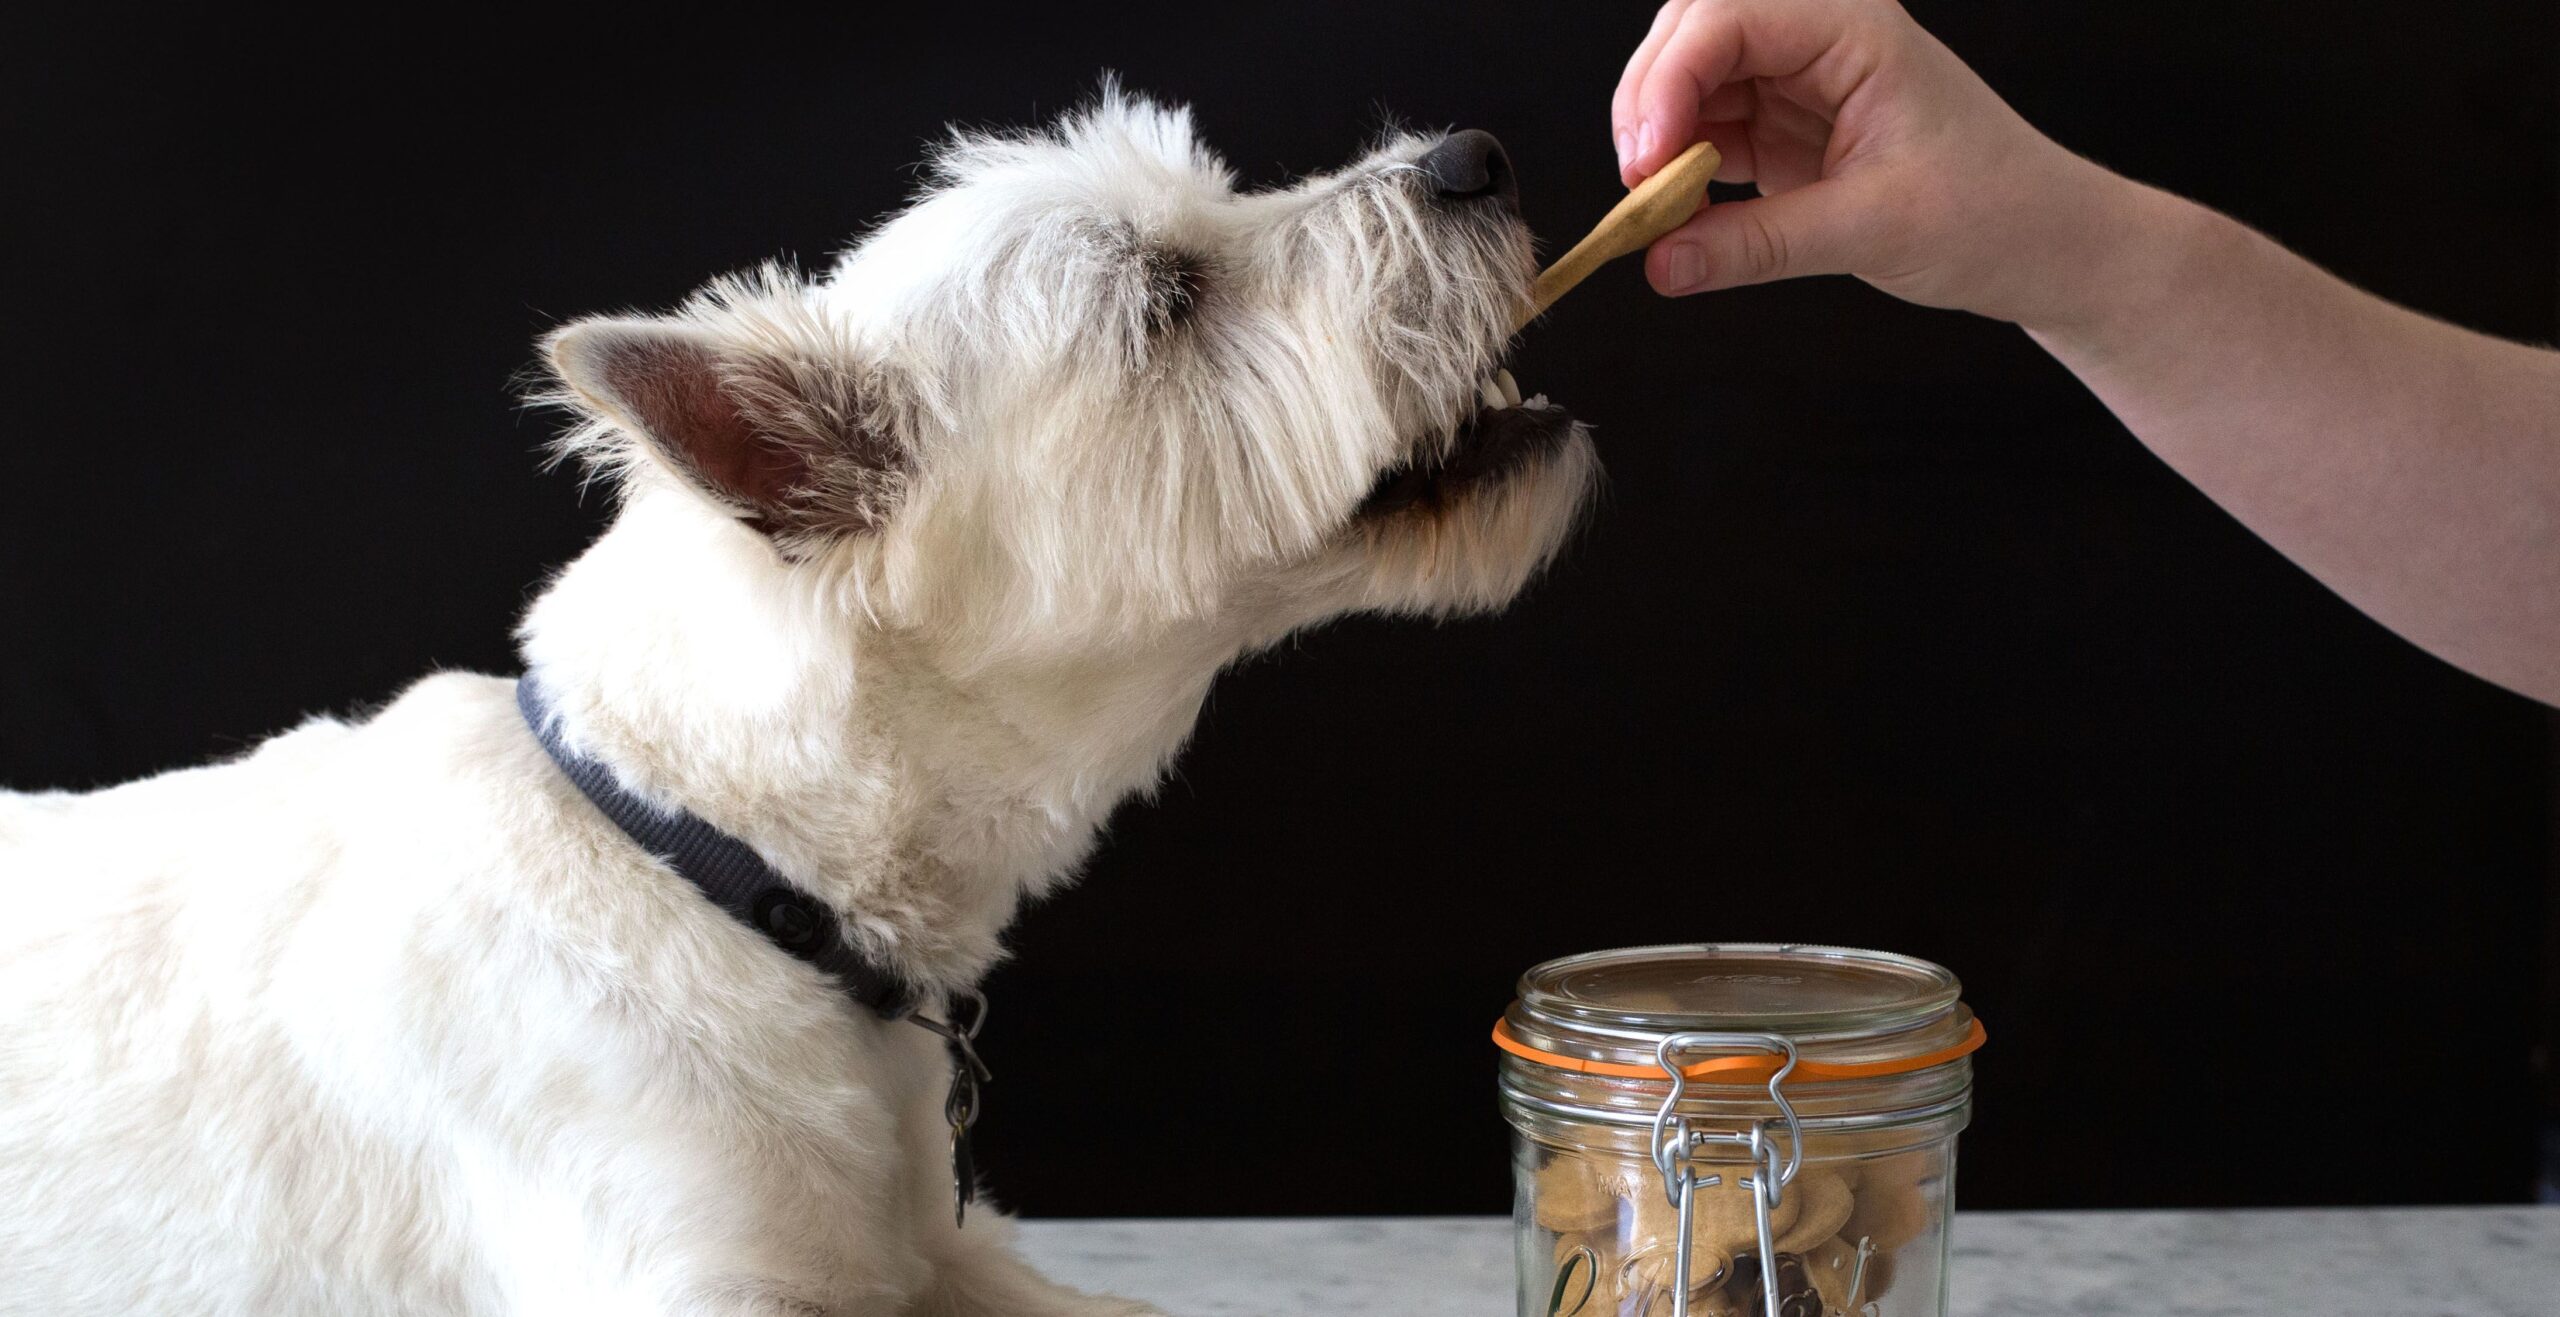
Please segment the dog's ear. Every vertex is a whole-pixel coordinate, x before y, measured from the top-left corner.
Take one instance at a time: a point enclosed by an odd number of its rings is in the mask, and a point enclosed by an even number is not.
[[[566,401],[628,437],[669,468],[771,538],[798,540],[877,530],[892,511],[909,471],[909,453],[867,394],[862,373],[831,352],[794,352],[774,335],[744,346],[687,320],[598,317],[574,323],[550,335],[545,344],[553,370],[568,392]],[[572,448],[614,447],[590,437],[572,440]]]

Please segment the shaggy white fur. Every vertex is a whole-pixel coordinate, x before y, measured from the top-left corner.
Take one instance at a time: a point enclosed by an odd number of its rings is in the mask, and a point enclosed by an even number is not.
[[[1500,606],[1558,548],[1597,475],[1581,428],[1493,374],[1531,265],[1526,232],[1498,197],[1451,201],[1413,163],[1434,139],[1398,136],[1346,169],[1281,191],[1240,195],[1179,112],[1114,94],[1042,134],[955,137],[929,190],[812,283],[775,269],[720,282],[672,316],[584,320],[550,339],[558,398],[581,418],[565,447],[613,482],[625,504],[609,531],[540,595],[520,633],[576,748],[603,759],[632,790],[709,818],[835,909],[851,939],[936,993],[975,983],[1020,901],[1071,876],[1115,803],[1157,781],[1222,666],[1305,625],[1357,608],[1436,614]],[[0,1313],[1111,1314],[1145,1310],[1052,1287],[1013,1258],[992,1212],[952,1225],[938,1040],[863,1013],[616,832],[543,757],[498,677],[430,676],[365,722],[315,721],[231,762],[83,795],[0,796]]]

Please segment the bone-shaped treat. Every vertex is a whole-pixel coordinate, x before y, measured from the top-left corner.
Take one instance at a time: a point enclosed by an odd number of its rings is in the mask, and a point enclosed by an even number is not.
[[[1644,248],[1693,216],[1703,202],[1708,182],[1720,164],[1720,155],[1711,144],[1702,140],[1689,147],[1658,172],[1636,185],[1583,239],[1536,277],[1517,325],[1523,327],[1601,265]]]

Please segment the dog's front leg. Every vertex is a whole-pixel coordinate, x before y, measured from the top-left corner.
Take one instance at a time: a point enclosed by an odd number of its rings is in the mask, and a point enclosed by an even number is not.
[[[1046,1279],[1007,1248],[989,1243],[943,1259],[929,1288],[914,1307],[909,1317],[1165,1317],[1159,1310],[1138,1301],[1081,1293]]]
[[[983,1201],[967,1213],[965,1228],[954,1228],[949,1128],[945,1122],[942,1092],[938,1086],[915,1099],[903,1112],[904,1147],[918,1151],[907,1167],[908,1210],[923,1232],[920,1243],[932,1275],[907,1310],[906,1317],[1164,1317],[1158,1309],[1131,1300],[1085,1294],[1048,1280],[1013,1251],[1014,1222]],[[929,1041],[908,1059],[913,1070],[933,1070],[942,1059]]]

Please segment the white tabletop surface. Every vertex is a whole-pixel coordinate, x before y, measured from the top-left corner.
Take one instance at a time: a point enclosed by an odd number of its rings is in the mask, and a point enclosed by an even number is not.
[[[2373,1317],[2560,1317],[2560,1207],[1958,1214],[1955,1230],[1952,1311],[1957,1317],[2244,1317],[2261,1314]],[[1501,1218],[1308,1218],[1272,1219],[1037,1221],[1022,1224],[1023,1250],[1049,1275],[1075,1287],[1147,1300],[1177,1317],[1499,1317],[1512,1311],[1510,1222]]]

